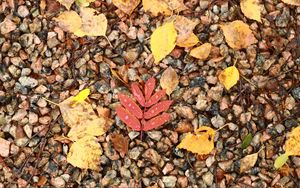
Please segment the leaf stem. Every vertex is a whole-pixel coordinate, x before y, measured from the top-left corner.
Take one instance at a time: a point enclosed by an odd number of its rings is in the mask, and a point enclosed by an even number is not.
[[[49,100],[47,98],[43,97],[42,98],[48,102],[57,106],[59,106],[59,104]]]
[[[216,130],[214,131],[216,132],[220,130],[229,125],[230,124],[226,124]]]

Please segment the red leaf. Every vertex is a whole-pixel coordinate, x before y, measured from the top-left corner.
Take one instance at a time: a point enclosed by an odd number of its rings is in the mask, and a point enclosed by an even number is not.
[[[165,96],[165,90],[160,90],[153,95],[151,97],[145,104],[145,107],[149,107],[153,105],[158,102],[161,98]]]
[[[120,119],[128,126],[134,130],[140,131],[141,129],[141,125],[139,120],[124,108],[120,106],[116,108],[116,112]]]
[[[168,121],[169,121],[171,117],[170,116],[168,113],[163,113],[163,114],[156,117],[148,121],[144,124],[143,130],[146,131],[153,129],[162,125]]]
[[[144,88],[145,94],[145,98],[147,102],[150,98],[151,96],[151,95],[154,90],[156,83],[156,81],[154,77],[151,77],[150,80],[149,78],[145,84]]]
[[[135,116],[140,119],[143,117],[143,113],[140,107],[129,97],[128,96],[121,93],[119,93],[118,96],[121,103],[129,112]]]
[[[144,107],[145,105],[145,99],[141,90],[138,84],[137,83],[133,83],[132,85],[131,83],[131,88],[133,95],[135,98],[140,104],[140,105]]]
[[[148,111],[144,113],[144,117],[145,119],[149,119],[164,111],[168,109],[172,103],[172,101],[170,100],[166,100],[168,101],[163,101],[156,104],[151,107]]]

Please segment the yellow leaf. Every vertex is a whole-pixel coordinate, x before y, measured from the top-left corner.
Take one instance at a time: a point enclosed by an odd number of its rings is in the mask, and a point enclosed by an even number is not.
[[[220,81],[225,87],[228,90],[232,87],[238,82],[239,78],[239,73],[238,69],[234,66],[229,66],[231,67],[228,67],[222,71],[218,77]]]
[[[74,2],[74,0],[58,0],[59,3],[67,8],[67,10],[69,10],[71,6]]]
[[[74,11],[66,11],[64,12],[63,12],[56,18],[53,19],[59,24],[57,25],[65,31],[70,32],[74,32],[81,28],[82,22],[80,16]]]
[[[163,14],[167,16],[169,16],[173,13],[172,12],[169,8],[168,4],[164,1],[160,0],[142,0],[142,4],[143,4],[144,11],[148,11],[154,16],[158,16],[159,13]]]
[[[210,53],[212,46],[210,43],[204,43],[204,44],[198,47],[194,48],[190,51],[190,54],[191,56],[201,60],[206,60],[208,57]]]
[[[80,14],[82,19],[82,26],[76,31],[74,33],[76,36],[81,37],[86,35],[89,36],[105,36],[107,28],[107,20],[104,14],[98,14],[98,13],[95,9],[82,7],[80,10]]]
[[[78,102],[76,103],[81,103],[82,102],[87,98],[90,93],[90,90],[91,89],[87,88],[81,91],[74,97],[73,96],[73,101]]]
[[[261,22],[261,8],[258,0],[241,0],[240,3],[241,10],[245,16],[249,18],[250,19],[257,20],[255,21]]]
[[[300,6],[300,1],[298,0],[282,0],[284,3],[297,6]]]
[[[294,155],[299,156],[300,154],[300,126],[299,126],[295,128],[291,131],[291,132],[286,141],[285,146],[285,150],[287,155]]]
[[[182,47],[191,47],[197,44],[199,41],[198,37],[193,33],[191,33],[189,37],[182,42],[178,43],[177,42],[177,46]]]
[[[125,13],[129,15],[131,15],[131,14],[136,7],[138,6],[141,0],[114,0],[112,1],[114,5]]]
[[[240,162],[240,173],[242,173],[250,169],[254,166],[257,161],[258,155],[258,153],[253,153],[255,154],[248,155],[241,159]]]
[[[99,170],[100,156],[102,154],[102,150],[100,144],[97,142],[95,137],[91,136],[86,136],[82,138],[73,143],[70,148],[69,152],[67,156],[67,161],[74,166],[82,169],[86,169]]]
[[[166,93],[169,95],[174,91],[177,86],[179,82],[179,80],[178,76],[176,72],[172,67],[168,67],[162,74],[160,81],[160,85],[164,90],[165,88]]]
[[[76,0],[76,4],[81,7],[85,7],[90,6],[88,5],[96,0]]]
[[[187,18],[183,16],[176,16],[176,18],[174,24],[176,31],[177,29],[178,34],[176,43],[180,43],[184,41],[189,38],[190,35],[192,34],[195,27],[198,23],[197,21],[194,21]]]
[[[235,20],[237,21],[234,21],[224,25],[221,25],[221,28],[225,37],[226,41],[231,48],[235,49],[239,49],[246,48],[251,45],[257,42],[257,40],[253,34],[251,30],[247,24],[239,20]]]
[[[214,146],[214,136],[215,132],[212,128],[204,126],[201,127],[194,132],[197,134],[187,133],[187,134],[183,139],[179,145],[176,147],[179,148],[185,149],[193,153],[198,153],[196,154],[203,155],[208,154],[213,150]]]
[[[155,61],[156,65],[174,49],[177,35],[177,33],[175,29],[174,24],[173,22],[169,22],[159,27],[152,33],[150,41],[151,50],[153,54]]]

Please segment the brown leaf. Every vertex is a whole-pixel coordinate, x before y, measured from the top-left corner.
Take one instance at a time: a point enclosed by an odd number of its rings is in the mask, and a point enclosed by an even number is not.
[[[125,13],[129,15],[133,12],[133,11],[139,4],[141,0],[112,0],[113,4]]]
[[[177,86],[179,82],[179,78],[176,72],[172,67],[168,67],[163,73],[160,80],[160,86],[164,89],[165,89],[167,94],[169,95],[174,91]]]
[[[242,173],[250,169],[254,166],[257,161],[258,155],[258,153],[253,153],[255,154],[248,155],[241,159],[240,162],[240,173]]]
[[[178,33],[176,42],[177,44],[180,43],[184,42],[185,40],[189,38],[191,34],[192,34],[195,27],[198,23],[197,21],[193,21],[183,16],[176,16],[175,22],[174,23],[175,29],[176,29]]]
[[[111,140],[113,144],[114,149],[120,153],[123,158],[125,155],[128,151],[129,140],[127,138],[120,134],[112,134],[110,137]]]
[[[205,60],[207,59],[211,51],[212,47],[213,46],[209,43],[205,43],[200,46],[192,49],[190,53],[191,56],[204,61]]]

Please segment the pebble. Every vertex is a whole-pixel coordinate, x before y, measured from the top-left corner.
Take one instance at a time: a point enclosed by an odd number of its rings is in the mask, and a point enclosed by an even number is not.
[[[140,134],[140,132],[132,131],[128,133],[129,138],[132,140],[139,136]]]
[[[32,136],[32,127],[31,126],[27,124],[27,126],[26,124],[23,128],[25,133],[28,138],[31,138]]]
[[[162,171],[164,175],[168,174],[170,172],[174,169],[174,167],[172,163],[167,163],[163,169]]]
[[[64,188],[66,183],[64,179],[61,177],[54,177],[56,178],[52,178],[50,182],[51,184],[52,185],[57,188]]]
[[[2,138],[0,138],[0,155],[3,157],[7,157],[9,156],[10,146],[10,142]]]
[[[218,128],[222,127],[225,123],[226,122],[225,118],[224,118],[219,115],[215,116],[211,119],[211,121],[212,125],[216,128]]]
[[[177,179],[175,176],[164,176],[163,175],[162,180],[166,188],[171,188],[175,187]]]
[[[0,23],[0,30],[1,34],[5,35],[6,34],[7,34],[16,29],[16,24],[12,21],[10,19],[6,18],[5,20],[4,18],[4,21]]]
[[[36,87],[38,85],[38,81],[36,79],[29,77],[23,76],[19,78],[19,81],[22,86],[32,88]]]
[[[162,135],[161,131],[149,131],[151,132],[147,132],[147,135],[152,139],[156,141],[159,141],[161,139]]]
[[[24,18],[29,15],[30,12],[29,11],[27,7],[23,5],[21,5],[20,7],[19,5],[17,12],[20,17]]]
[[[12,118],[13,121],[20,121],[27,115],[27,111],[24,109],[19,109],[14,115]]]
[[[135,147],[131,149],[128,154],[130,159],[137,160],[141,153],[141,151],[144,149],[141,147]]]
[[[202,177],[202,178],[204,182],[207,186],[212,186],[214,177],[212,173],[209,171],[205,173]]]
[[[163,161],[161,157],[154,149],[150,148],[151,149],[148,149],[144,152],[143,157],[148,160],[154,164],[156,164],[160,166],[163,166],[164,161]]]
[[[29,120],[29,124],[33,125],[34,124],[38,122],[38,115],[32,112],[29,112],[28,118]]]
[[[195,118],[195,116],[191,108],[192,107],[186,106],[179,106],[175,107],[175,110],[178,115],[184,118],[190,119],[191,120]]]
[[[300,99],[300,87],[299,87],[292,89],[292,94],[295,99]]]
[[[22,47],[27,48],[33,44],[34,34],[28,33],[26,34],[24,34],[19,37],[19,41]]]

